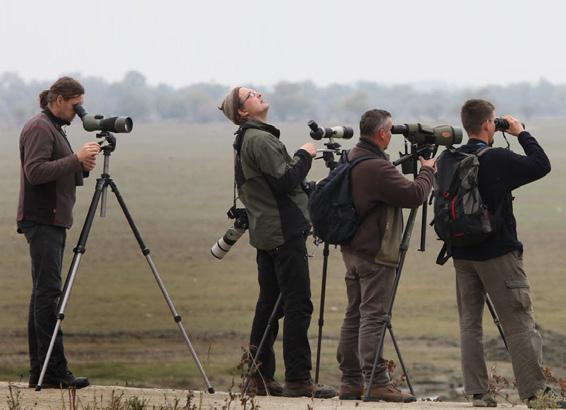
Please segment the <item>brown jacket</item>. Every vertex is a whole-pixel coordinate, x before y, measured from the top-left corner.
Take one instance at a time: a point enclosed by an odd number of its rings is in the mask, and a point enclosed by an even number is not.
[[[371,262],[391,266],[396,266],[398,262],[399,250],[402,234],[403,224],[401,208],[413,208],[423,204],[431,190],[433,178],[433,169],[429,167],[421,167],[419,174],[413,182],[408,179],[391,163],[386,155],[374,144],[366,140],[361,140],[350,152],[348,156],[349,160],[362,156],[375,155],[375,159],[366,160],[353,167],[351,176],[352,197],[358,213],[364,219],[358,231],[350,243],[341,247],[342,251],[357,255]]]
[[[21,169],[19,202],[17,216],[17,221],[31,221],[42,224],[61,226],[70,228],[73,220],[72,211],[75,201],[75,186],[82,183],[82,167],[78,157],[74,153],[61,127],[62,121],[49,112],[44,111],[31,119],[25,124],[20,136],[20,147]]]

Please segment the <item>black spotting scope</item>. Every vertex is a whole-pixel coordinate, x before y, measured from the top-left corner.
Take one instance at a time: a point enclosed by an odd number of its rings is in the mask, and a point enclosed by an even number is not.
[[[133,127],[133,120],[129,117],[121,117],[119,116],[107,118],[100,114],[88,114],[84,108],[79,104],[72,106],[79,117],[80,117],[83,123],[83,128],[87,131],[98,131],[120,133],[130,133]]]

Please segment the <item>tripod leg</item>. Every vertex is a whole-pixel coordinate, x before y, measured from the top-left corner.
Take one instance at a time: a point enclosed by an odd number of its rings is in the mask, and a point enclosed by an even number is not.
[[[315,376],[315,383],[318,383],[319,379],[321,348],[322,331],[324,323],[325,290],[326,286],[327,274],[329,251],[329,244],[325,242],[324,245],[323,256],[323,264],[322,279],[321,290],[320,309],[318,325],[319,326],[318,330],[317,351],[316,357]]]
[[[500,320],[497,314],[494,306],[488,294],[486,294],[486,303],[495,324],[503,341],[507,351],[509,351],[509,349],[507,343]]]
[[[42,387],[43,381],[54,346],[57,335],[64,317],[64,312],[70,297],[70,293],[72,289],[78,269],[82,254],[86,251],[85,247],[95,215],[98,204],[103,190],[107,181],[103,178],[98,178],[94,194],[84,223],[79,238],[77,246],[73,250],[74,254],[70,268],[64,284],[63,292],[63,296],[59,303],[58,309],[57,320],[43,365],[35,391],[40,391]]]
[[[242,396],[246,394],[249,386],[250,380],[250,376],[257,365],[258,358],[261,351],[262,350],[272,325],[276,318],[277,313],[282,302],[282,293],[280,293],[277,299],[271,314],[268,320],[268,323],[265,330],[259,345],[256,350],[252,363],[245,380],[242,392]]]
[[[391,298],[389,302],[388,311],[386,316],[383,321],[384,325],[378,338],[377,348],[368,385],[366,389],[366,394],[364,400],[368,401],[372,398],[370,394],[373,381],[379,358],[379,354],[383,347],[384,343],[385,329],[388,328],[393,339],[393,334],[391,328],[391,317],[394,303],[404,263],[417,213],[417,208],[411,209],[407,223],[400,246],[399,262],[396,270],[395,281],[393,286]],[[395,338],[394,342],[397,354],[402,366],[407,383],[410,388],[412,394],[414,395],[409,379],[409,377],[402,360]]]
[[[145,245],[129,211],[115,183],[110,179],[108,183],[116,197],[123,212],[136,239],[148,263],[156,281],[168,305],[174,319],[177,324],[185,342],[205,382],[209,393],[214,393],[214,389],[211,384],[207,376],[195,350],[183,325],[181,316],[177,312],[173,303],[153,261],[150,255],[150,251]]]
[[[399,348],[395,338],[393,332],[391,324],[389,324],[388,329],[394,345],[400,363],[408,386],[410,391],[413,396],[415,395],[412,385],[410,382],[406,368]]]

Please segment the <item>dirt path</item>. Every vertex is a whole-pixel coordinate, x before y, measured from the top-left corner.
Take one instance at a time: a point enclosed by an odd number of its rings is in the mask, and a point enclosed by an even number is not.
[[[253,409],[252,403],[248,401],[244,407],[239,398],[231,398],[228,393],[222,392],[211,395],[195,391],[191,392],[183,390],[129,388],[106,386],[93,386],[77,392],[76,403],[76,408],[81,410],[87,408],[98,410],[108,408],[103,406],[108,406],[112,400],[124,403],[130,400],[135,400],[139,403],[145,402],[145,406],[123,408],[129,408],[161,409],[165,410],[174,409],[176,399],[178,408],[183,408],[189,396],[192,408],[202,410],[220,410],[229,408],[235,410]],[[341,401],[337,399],[319,400],[313,400],[306,398],[294,398],[256,397],[253,403],[263,410],[273,409],[294,410],[401,409],[413,410],[422,409],[470,409],[471,405],[467,403],[418,401],[410,404],[384,403],[368,403],[353,401]],[[5,382],[0,382],[0,409],[37,410],[48,410],[74,409],[70,404],[71,399],[68,391],[52,390],[45,390],[38,392],[27,388],[25,384],[19,383],[9,384]],[[499,408],[509,408],[514,406],[499,404]],[[15,400],[19,401],[20,407],[13,406]],[[12,387],[11,392],[14,399],[10,399],[10,386]],[[518,410],[527,406],[515,406]]]

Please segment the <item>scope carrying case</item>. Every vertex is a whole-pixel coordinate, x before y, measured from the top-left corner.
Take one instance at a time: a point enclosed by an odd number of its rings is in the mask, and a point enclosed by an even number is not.
[[[472,246],[480,243],[502,226],[501,203],[495,212],[490,212],[488,208],[482,199],[478,186],[479,158],[487,152],[492,147],[482,147],[474,153],[469,154],[456,149],[446,149],[438,158],[436,162],[437,171],[434,179],[434,219],[432,223],[435,231],[444,244],[437,258],[437,264],[443,265],[452,255],[452,247],[463,247]]]

